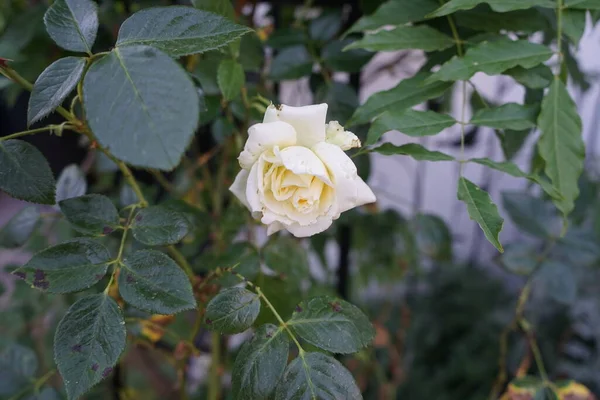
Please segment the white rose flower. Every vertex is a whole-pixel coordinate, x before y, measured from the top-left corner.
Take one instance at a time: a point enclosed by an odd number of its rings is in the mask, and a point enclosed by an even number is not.
[[[305,107],[269,106],[265,114],[263,122],[250,126],[248,139],[238,159],[242,169],[229,189],[252,212],[252,216],[268,226],[268,235],[283,229],[298,237],[311,236],[326,230],[341,213],[355,207],[376,201],[375,195],[362,179],[358,176],[356,166],[343,151],[361,145],[355,134],[344,130],[336,120],[326,124],[327,103]]]

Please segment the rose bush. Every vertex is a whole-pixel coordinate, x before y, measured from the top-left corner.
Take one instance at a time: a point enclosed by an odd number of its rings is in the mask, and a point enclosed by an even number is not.
[[[356,135],[346,130],[335,120],[326,125],[327,103],[303,107],[277,106],[270,105],[266,111],[263,121],[250,127],[248,139],[238,159],[242,168],[230,189],[236,196],[252,213],[253,217],[268,226],[268,235],[283,229],[298,237],[311,236],[326,230],[341,213],[355,207],[376,201],[375,194],[357,174],[356,166],[344,151],[361,145]]]

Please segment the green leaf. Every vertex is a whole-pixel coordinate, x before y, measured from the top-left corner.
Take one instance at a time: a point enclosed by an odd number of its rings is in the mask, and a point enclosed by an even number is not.
[[[374,337],[375,331],[368,318],[358,307],[335,297],[321,296],[300,303],[296,308],[291,319],[286,322],[293,332],[305,341],[328,352],[346,354],[354,353],[369,345]]]
[[[469,10],[482,3],[487,3],[495,12],[506,12],[515,10],[526,9],[536,6],[552,8],[556,8],[556,3],[551,0],[451,0],[428,15],[429,18],[445,16],[460,10]]]
[[[582,123],[575,104],[571,98],[565,86],[560,79],[556,78],[543,100],[538,122],[541,133],[538,143],[539,154],[545,162],[545,172],[563,199],[555,201],[555,205],[565,216],[573,210],[575,199],[579,196],[578,179],[582,172],[585,155],[585,147],[582,137]]]
[[[90,0],[56,0],[48,9],[44,17],[44,22],[47,30],[51,38],[61,47],[70,51],[92,53],[92,47],[96,38],[98,27],[98,16],[96,3]]]
[[[556,260],[546,260],[540,267],[539,274],[539,278],[543,283],[546,293],[557,302],[566,305],[570,305],[574,303],[577,297],[578,286],[575,274],[573,269],[571,266]]]
[[[409,110],[387,111],[380,116],[371,124],[365,145],[371,145],[376,143],[384,133],[393,130],[397,130],[404,134],[414,137],[430,136],[437,134],[443,130],[452,126],[456,123],[456,120],[449,115],[437,113],[432,111],[418,111],[410,109]]]
[[[499,132],[496,133],[499,140],[500,140],[503,153],[506,159],[513,159],[523,146],[528,137],[532,130],[520,131],[507,130],[503,133]]]
[[[198,9],[207,11],[224,16],[231,20],[235,20],[235,10],[230,0],[192,0],[192,5]]]
[[[570,265],[577,266],[596,266],[600,258],[600,246],[598,243],[597,235],[589,229],[584,229],[576,227],[571,227],[565,236],[559,239],[553,249],[553,256],[561,259]]]
[[[40,212],[36,206],[27,206],[12,217],[0,231],[0,247],[9,248],[14,248],[19,247],[25,244],[37,226],[40,219]]]
[[[277,387],[274,400],[305,399],[333,400],[344,399],[362,400],[362,395],[356,384],[352,375],[339,361],[328,355],[315,352],[309,352],[293,360],[286,369],[282,380]]]
[[[372,51],[392,51],[412,49],[420,49],[426,51],[431,51],[442,50],[454,46],[454,39],[426,25],[420,25],[418,26],[399,26],[392,30],[381,30],[375,33],[365,35],[362,39],[354,42],[347,46],[344,50],[357,49],[364,49]]]
[[[69,309],[58,325],[54,339],[54,350],[55,360],[64,383],[69,400],[73,400],[78,398],[111,373],[120,355],[125,348],[126,340],[126,333],[125,324],[122,313],[116,302],[110,297],[104,294],[97,294],[79,299]]]
[[[119,215],[117,210],[110,199],[105,196],[97,194],[86,195],[72,198],[59,202],[60,209],[67,219],[75,229],[84,234],[99,236],[109,234],[119,227]]]
[[[129,46],[122,48],[116,48],[108,55],[95,62],[86,74],[83,87],[85,112],[89,125],[101,144],[109,148],[115,156],[133,165],[168,170],[177,166],[195,131],[199,120],[199,97],[191,80],[182,67],[162,52],[147,46]]]
[[[564,34],[568,37],[575,46],[578,46],[581,39],[584,33],[586,24],[586,10],[566,9],[562,13],[562,25]]]
[[[193,75],[199,82],[205,95],[220,95],[220,93],[220,89],[218,84],[216,72],[221,62],[226,58],[220,53],[214,51],[201,55],[194,71],[193,70]],[[205,123],[203,119],[202,123]],[[219,97],[220,102],[220,96]]]
[[[538,249],[528,244],[518,242],[510,244],[506,247],[504,252],[501,256],[501,262],[504,268],[515,274],[527,276],[534,272],[538,264]]]
[[[103,278],[106,273],[111,256],[109,251],[100,243],[90,239],[81,238],[65,242],[38,252],[23,266],[12,273],[23,279],[33,287],[53,293],[68,293],[83,290],[93,285]]]
[[[325,45],[321,53],[321,57],[324,64],[335,71],[355,73],[360,71],[371,59],[373,57],[374,53],[359,49],[349,50],[343,50],[354,42],[352,39],[346,39],[344,40],[334,40]]]
[[[493,202],[488,193],[484,191],[470,181],[463,177],[458,180],[458,199],[462,201],[466,204],[468,213],[471,219],[477,222],[483,231],[489,242],[501,252],[503,252],[503,248],[499,240],[499,234],[502,229],[504,220],[499,215],[497,207]]]
[[[0,189],[15,198],[41,204],[47,204],[51,205],[55,204],[55,181],[47,161],[39,150],[29,143],[19,140],[0,141]]]
[[[417,22],[425,19],[425,16],[435,10],[439,7],[439,2],[435,0],[421,0],[417,1],[411,0],[389,0],[380,5],[374,13],[370,15],[361,17],[346,33],[358,32],[376,29],[385,25],[401,25],[410,22]]]
[[[236,264],[240,264],[235,268],[235,272],[243,276],[249,280],[253,280],[258,274],[260,270],[260,257],[257,249],[251,243],[245,242],[240,243],[235,243],[228,247],[226,252],[219,256],[216,266],[214,267],[232,267]],[[226,273],[219,279],[219,283],[223,286],[227,287],[236,285],[241,282],[239,278],[230,273]]]
[[[4,16],[5,24],[0,35],[0,52],[3,58],[11,59],[19,57],[26,46],[29,45],[36,34],[39,30],[39,26],[43,23],[43,16],[46,9],[46,4],[37,4],[36,6],[32,5],[23,9],[15,14],[10,15],[9,20]],[[11,82],[7,78],[6,81]]]
[[[285,276],[298,280],[305,278],[309,276],[309,265],[307,253],[300,242],[289,236],[281,236],[277,235],[272,237],[262,250],[264,261],[267,267],[276,272]]]
[[[241,90],[245,83],[245,76],[243,68],[236,60],[226,59],[219,64],[217,75],[218,84],[225,100],[229,101],[234,99],[240,95]]]
[[[134,253],[124,259],[118,281],[119,292],[124,300],[138,309],[154,313],[168,315],[195,308],[196,304],[191,285],[187,276],[175,262],[165,254],[155,250],[142,250]]]
[[[565,6],[570,8],[581,9],[600,10],[600,1],[598,0],[566,0],[565,2]]]
[[[258,295],[246,289],[238,287],[233,287],[222,291],[213,298],[207,305],[205,316],[205,322],[208,329],[227,334],[241,333],[251,327],[260,312],[260,300]]]
[[[534,174],[528,174],[524,172],[515,164],[509,161],[499,162],[491,160],[488,158],[481,158],[477,159],[471,159],[470,162],[474,162],[485,166],[508,174],[515,177],[524,178],[540,185],[543,190],[551,197],[557,199],[561,199],[560,195],[556,190],[546,179]]]
[[[45,69],[35,82],[31,95],[29,99],[27,122],[30,125],[48,115],[58,107],[66,98],[75,87],[81,78],[85,64],[85,59],[77,57],[66,57],[58,60]]]
[[[417,214],[411,222],[412,229],[415,233],[416,243],[420,252],[435,260],[444,261],[450,261],[452,258],[452,236],[448,227],[444,221],[438,216],[426,214]]]
[[[475,113],[470,122],[472,125],[492,127],[498,129],[504,129],[523,130],[535,127],[535,122],[539,109],[536,105],[522,105],[514,103],[507,103],[498,107],[481,109]]]
[[[121,26],[116,45],[121,48],[127,46],[148,45],[156,48],[173,57],[177,57],[185,55],[204,52],[222,47],[248,33],[251,29],[234,23],[228,19],[221,16],[189,7],[170,6],[150,8],[139,11],[127,19]]]
[[[454,157],[438,151],[431,151],[419,144],[414,143],[410,143],[399,146],[394,145],[390,143],[386,143],[376,148],[372,149],[372,151],[385,155],[407,155],[418,161],[453,161]]]
[[[60,400],[61,398],[57,391],[54,389],[50,387],[46,387],[37,393],[32,394],[24,399],[25,400]]]
[[[36,355],[34,351],[18,344],[12,344],[0,353],[0,395],[5,396],[8,398],[20,391],[24,387],[30,384],[30,380],[33,379],[38,367],[38,363]]]
[[[549,67],[543,64],[528,69],[521,67],[515,67],[505,71],[505,74],[510,76],[513,78],[519,83],[532,89],[542,89],[547,87],[553,82],[553,74]]]
[[[273,48],[277,50],[281,50],[285,48],[294,46],[299,45],[304,45],[308,42],[308,38],[304,30],[293,27],[282,27],[274,31],[270,36],[266,42],[266,45]]]
[[[261,72],[265,57],[264,50],[262,42],[256,33],[253,32],[243,36],[241,40],[239,57],[238,58],[239,63],[242,64],[244,70],[259,73]]]
[[[454,15],[457,25],[463,27],[486,32],[502,33],[507,31],[521,33],[532,33],[540,31],[548,31],[551,29],[548,21],[542,14],[539,9],[532,8],[501,13],[495,12],[488,7],[483,7],[479,6],[471,10],[463,11]],[[469,39],[471,42],[474,38]]]
[[[174,244],[182,240],[189,231],[189,225],[185,216],[181,213],[165,207],[159,206],[151,206],[140,210],[136,215],[132,227],[133,236],[139,241],[147,245],[154,246],[161,245]]]
[[[259,400],[272,398],[273,393],[284,372],[288,360],[289,346],[289,339],[287,333],[282,329],[270,324],[266,324],[257,329],[252,339],[244,344],[237,356],[232,371],[232,396],[238,400]]]
[[[334,38],[337,33],[340,29],[342,25],[343,17],[341,8],[336,10],[331,10],[325,11],[318,17],[311,21],[308,27],[308,31],[309,35],[312,39],[317,41],[326,42]]]
[[[57,203],[67,199],[84,195],[87,189],[87,182],[83,171],[75,164],[70,164],[62,170],[58,178],[56,186],[56,199]]]
[[[467,80],[473,76],[476,72],[483,72],[489,75],[497,75],[511,68],[519,66],[526,68],[531,68],[540,64],[550,58],[553,54],[552,50],[545,46],[538,44],[532,43],[526,40],[519,40],[513,41],[506,39],[494,41],[485,41],[469,49],[464,57],[454,57],[444,65],[428,79],[428,83],[437,80],[448,81]]]
[[[541,199],[524,192],[502,192],[503,206],[513,222],[523,231],[540,238],[549,238],[552,236],[556,226],[552,226],[552,222],[557,222],[554,213],[548,208],[548,204]]]
[[[308,75],[312,72],[313,64],[312,58],[304,45],[299,45],[285,48],[278,53],[273,59],[271,63],[270,78],[274,80],[284,80],[297,79]]]
[[[448,82],[438,82],[428,83],[424,82],[432,75],[425,73],[419,73],[413,77],[403,80],[394,88],[389,90],[376,93],[370,97],[362,106],[357,109],[348,125],[355,125],[368,122],[373,118],[378,116],[388,110],[402,110],[410,108],[427,100],[441,96],[453,84]]]

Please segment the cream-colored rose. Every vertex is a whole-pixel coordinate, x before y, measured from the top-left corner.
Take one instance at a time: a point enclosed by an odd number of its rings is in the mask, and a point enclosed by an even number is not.
[[[297,237],[311,236],[327,229],[342,212],[361,205],[374,202],[376,198],[371,190],[357,174],[356,166],[343,151],[360,145],[358,138],[352,133],[344,130],[336,120],[326,124],[327,103],[305,107],[269,106],[265,114],[263,122],[250,126],[248,139],[238,159],[242,168],[230,189],[243,204],[252,212],[253,216],[268,226],[268,235],[285,228]]]

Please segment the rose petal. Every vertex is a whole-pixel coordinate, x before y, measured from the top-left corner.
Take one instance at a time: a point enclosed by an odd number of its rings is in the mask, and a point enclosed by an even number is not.
[[[250,169],[264,151],[271,149],[275,146],[284,147],[296,145],[296,133],[293,126],[285,122],[277,121],[269,123],[259,123],[252,126],[248,129],[249,136],[243,150],[238,158],[241,167],[245,169]]]
[[[249,173],[249,171],[242,169],[237,175],[233,183],[229,189],[240,201],[244,206],[250,209],[250,207],[246,198],[246,191]]]
[[[296,174],[303,174],[316,176],[329,186],[332,186],[327,169],[319,157],[312,151],[306,147],[296,146],[291,146],[280,151],[279,155],[284,166]]]
[[[283,229],[284,229],[284,227],[281,223],[277,222],[273,222],[272,224],[268,225],[267,230],[267,235],[269,236]]]
[[[246,190],[246,199],[250,210],[254,218],[259,218],[262,212],[262,208],[259,195],[259,178],[258,174],[259,168],[259,163],[255,163],[252,167],[249,173],[247,181]]]
[[[356,167],[350,158],[344,152],[340,147],[329,143],[322,142],[313,147],[314,153],[320,158],[332,175],[336,195],[340,213],[361,205],[371,203],[377,201],[372,191],[358,175]]]
[[[308,237],[320,233],[324,231],[332,225],[333,220],[330,216],[324,216],[317,219],[317,221],[313,224],[305,226],[302,226],[298,224],[294,224],[286,226],[285,228],[296,237]]]
[[[279,112],[276,107],[272,104],[270,104],[267,108],[263,119],[263,123],[269,123],[273,122],[278,121],[280,120],[278,114]]]
[[[297,144],[303,146],[310,148],[316,144],[325,140],[325,133],[326,117],[328,105],[325,103],[321,104],[302,107],[296,107],[281,105],[280,110],[278,115],[280,120],[289,123],[295,128],[297,135]]]

